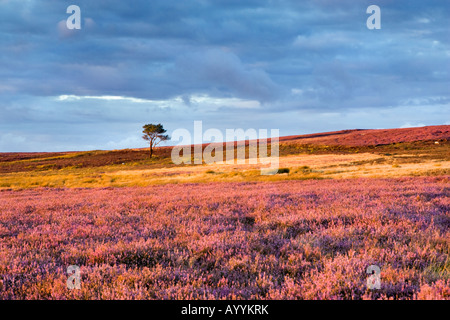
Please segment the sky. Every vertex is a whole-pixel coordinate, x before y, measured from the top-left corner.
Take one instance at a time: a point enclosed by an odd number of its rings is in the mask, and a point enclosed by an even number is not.
[[[22,152],[104,150],[146,147],[146,142],[141,138],[142,126],[147,123],[162,123],[169,135],[177,129],[193,130],[194,121],[202,121],[204,129],[279,129],[280,136],[349,129],[390,128],[450,124],[450,2],[446,0],[294,0],[290,1],[262,0],[132,0],[97,1],[74,0],[0,0],[0,152]],[[81,29],[68,30],[65,21],[72,15],[66,12],[69,5],[77,5],[81,10]],[[371,4],[381,8],[381,29],[368,29],[366,23],[371,14],[365,12]]]

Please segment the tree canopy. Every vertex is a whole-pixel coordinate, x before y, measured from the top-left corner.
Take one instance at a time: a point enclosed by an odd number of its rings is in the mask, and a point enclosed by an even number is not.
[[[168,131],[164,129],[162,124],[145,124],[143,127],[144,130],[142,131],[144,135],[141,137],[145,140],[149,142],[150,150],[150,157],[152,157],[153,153],[153,148],[163,141],[170,140],[169,136],[164,134]]]

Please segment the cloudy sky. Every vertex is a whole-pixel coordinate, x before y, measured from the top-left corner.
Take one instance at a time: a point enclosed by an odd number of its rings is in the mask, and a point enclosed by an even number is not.
[[[450,124],[450,2],[446,0],[294,0],[290,1],[262,0],[132,0],[128,1],[40,0],[0,0],[0,152],[17,151],[58,151],[146,147],[146,142],[140,138],[144,123],[162,123],[169,133],[181,127],[193,132],[193,120],[203,120],[203,128],[280,129],[280,135],[287,135],[357,128],[386,128],[446,124]],[[67,7],[73,3],[81,8],[81,30],[70,30],[66,28]],[[368,30],[366,8],[373,3],[381,7],[381,30]]]

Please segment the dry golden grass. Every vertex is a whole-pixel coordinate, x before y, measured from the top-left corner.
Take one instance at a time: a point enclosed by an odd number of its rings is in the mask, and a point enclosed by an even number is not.
[[[41,187],[89,188],[108,187],[143,186],[158,184],[177,183],[256,181],[268,181],[314,179],[335,179],[365,177],[392,177],[430,175],[450,174],[450,160],[438,160],[423,158],[419,155],[384,155],[369,153],[360,153],[356,154],[328,154],[310,155],[306,154],[285,156],[279,158],[279,168],[289,169],[289,173],[279,174],[269,176],[261,175],[260,168],[268,165],[243,163],[225,164],[220,163],[199,165],[146,168],[142,169],[142,166],[122,166],[118,165],[89,168],[68,168],[56,170],[6,173],[0,175],[0,189],[21,189]]]
[[[450,174],[450,161],[442,161],[437,168],[435,160],[429,160],[418,163],[392,164],[370,164],[358,165],[351,167],[338,167],[325,171],[324,173],[327,177],[336,178],[348,178],[369,177],[373,178],[390,177],[413,176],[422,176],[444,174]]]

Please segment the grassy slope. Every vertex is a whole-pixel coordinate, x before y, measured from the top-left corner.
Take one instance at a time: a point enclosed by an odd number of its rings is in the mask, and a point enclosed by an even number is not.
[[[448,299],[450,294],[449,233],[449,194],[450,142],[443,136],[411,141],[406,133],[406,140],[380,145],[368,143],[353,145],[326,144],[322,141],[284,140],[280,147],[280,167],[289,169],[289,173],[261,177],[256,164],[174,166],[170,160],[170,148],[158,148],[158,157],[148,160],[146,150],[130,150],[37,154],[0,154],[0,190],[41,187],[60,187],[64,189],[0,191],[0,299],[344,299]],[[82,281],[81,290],[66,290],[67,266],[72,264],[81,266]],[[366,268],[372,264],[380,265],[382,286],[380,290],[368,291]],[[128,188],[112,189],[99,187],[141,186],[155,184],[221,181],[228,183],[154,186],[150,188]],[[435,177],[348,180],[341,178],[367,177],[422,176],[439,175]],[[240,181],[322,179],[326,181],[284,181],[280,183],[239,183]],[[70,189],[66,187],[98,187],[94,189]],[[329,133],[322,138],[331,139]]]
[[[450,175],[450,143],[449,138],[450,126],[433,127],[383,130],[353,130],[311,135],[284,137],[280,139],[280,167],[289,169],[289,173],[261,177],[259,165],[242,164],[226,165],[217,164],[209,165],[174,165],[170,159],[172,147],[158,148],[154,159],[148,159],[148,149],[131,149],[108,151],[73,152],[55,153],[0,153],[0,188],[69,187],[104,187],[141,186],[168,183],[228,181],[268,181],[305,179],[397,176]],[[389,142],[389,133],[395,143],[373,145],[374,142]],[[248,158],[248,145],[245,152]]]

